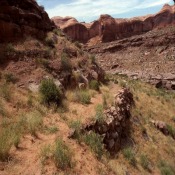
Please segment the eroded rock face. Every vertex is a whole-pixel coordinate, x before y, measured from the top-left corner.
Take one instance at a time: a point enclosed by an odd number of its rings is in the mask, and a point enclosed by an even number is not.
[[[87,131],[91,131],[92,130],[97,133],[101,135],[104,138],[103,141],[107,150],[111,153],[116,152],[121,148],[121,142],[123,138],[127,138],[129,136],[130,124],[131,113],[130,112],[131,108],[134,104],[133,96],[131,92],[127,89],[125,88],[121,90],[115,95],[115,105],[110,107],[106,110],[104,112],[104,121],[94,121],[96,122],[85,127],[86,132]]]
[[[0,42],[7,42],[22,38],[23,36],[28,35],[34,36],[42,38],[44,36],[45,32],[52,30],[55,26],[51,20],[49,18],[47,14],[44,10],[44,8],[38,5],[35,0],[1,0],[0,3],[0,30],[1,28],[0,37]]]
[[[87,42],[91,39],[96,37],[100,37],[103,42],[107,42],[116,40],[140,34],[147,32],[156,28],[161,28],[167,26],[165,25],[175,24],[175,16],[174,9],[175,11],[175,6],[171,6],[167,4],[163,6],[162,10],[158,13],[154,15],[150,15],[136,18],[126,19],[116,19],[112,17],[109,15],[101,15],[99,19],[93,22],[88,24],[84,23],[80,23],[76,20],[69,17],[69,20],[66,16],[66,18],[55,17],[52,19],[55,23],[58,26],[63,29],[63,30],[68,36],[74,40],[77,40],[83,42]]]

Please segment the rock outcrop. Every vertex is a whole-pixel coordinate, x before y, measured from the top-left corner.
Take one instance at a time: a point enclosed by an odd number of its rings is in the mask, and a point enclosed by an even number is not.
[[[171,6],[167,4],[163,6],[162,10],[158,13],[154,15],[150,15],[136,18],[126,19],[116,19],[112,17],[109,15],[101,15],[99,19],[89,24],[83,23],[79,23],[76,19],[68,17],[64,18],[59,17],[55,17],[52,19],[55,23],[58,26],[71,38],[74,40],[78,40],[78,41],[86,43],[87,42],[91,39],[96,37],[100,37],[100,39],[104,42],[108,42],[140,34],[147,32],[156,28],[161,28],[167,25],[174,24],[175,24],[175,6]]]
[[[133,96],[131,92],[127,89],[121,89],[115,96],[114,106],[109,107],[109,108],[104,111],[104,119],[99,121],[99,120],[96,121],[86,126],[85,127],[82,132],[95,131],[93,132],[97,133],[103,137],[103,142],[105,146],[106,149],[111,153],[115,153],[120,150],[122,143],[122,139],[127,138],[129,137],[131,113],[130,112],[131,108],[134,104]]]
[[[45,12],[43,7],[38,5],[36,1],[34,0],[1,0],[0,3],[0,42],[7,42],[12,41],[16,39],[18,39],[18,40],[26,35],[37,36],[35,37],[41,38],[44,36],[45,32],[52,30],[55,26],[53,22],[49,19],[48,14]]]

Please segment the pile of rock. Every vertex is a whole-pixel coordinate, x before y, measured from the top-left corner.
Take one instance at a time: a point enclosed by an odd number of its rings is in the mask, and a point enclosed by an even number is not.
[[[164,135],[168,135],[168,131],[167,124],[165,122],[159,121],[151,121],[157,129],[161,131]]]
[[[122,138],[128,137],[129,133],[130,125],[130,120],[131,114],[130,112],[131,108],[134,104],[133,96],[131,92],[127,89],[125,88],[121,90],[115,95],[115,99],[114,106],[110,107],[106,110],[104,112],[104,117],[103,121],[98,121],[98,120],[94,123],[88,126],[86,126],[85,130],[88,131],[93,131],[96,133],[100,134],[103,138],[103,142],[107,150],[111,153],[117,152],[121,147],[121,144]]]
[[[170,135],[174,140],[175,138],[175,129],[171,126],[162,121],[156,121],[152,120],[151,123],[153,123],[155,127],[159,130],[165,135],[168,136],[166,135]]]

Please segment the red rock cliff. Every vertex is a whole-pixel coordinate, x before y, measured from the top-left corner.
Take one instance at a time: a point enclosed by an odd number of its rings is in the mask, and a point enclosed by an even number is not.
[[[154,29],[155,28],[161,28],[167,25],[174,24],[175,24],[175,6],[171,6],[167,4],[163,6],[162,10],[158,13],[154,15],[151,15],[140,17],[128,19],[116,19],[112,17],[109,15],[101,15],[99,19],[89,24],[83,23],[79,23],[76,19],[72,18],[71,17],[67,18],[56,17],[52,18],[56,25],[63,29],[64,32],[70,37],[74,40],[77,40],[85,43],[89,41],[91,39],[95,37],[99,36],[103,42],[107,42],[131,36],[141,34]],[[102,27],[103,24],[103,29]]]
[[[38,5],[35,0],[0,0],[0,42],[7,42],[12,41],[12,40],[21,38],[26,35],[30,35],[34,36],[41,37],[43,36],[45,32],[52,30],[54,26],[53,22],[50,20],[47,14],[44,10],[44,8]]]

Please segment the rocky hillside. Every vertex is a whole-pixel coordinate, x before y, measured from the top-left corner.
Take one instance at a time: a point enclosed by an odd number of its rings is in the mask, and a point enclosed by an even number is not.
[[[101,42],[107,42],[116,40],[136,35],[145,33],[156,28],[162,28],[168,25],[173,24],[175,23],[175,6],[171,6],[167,4],[165,5],[164,5],[160,12],[154,15],[143,16],[141,17],[137,17],[129,19],[116,19],[112,17],[109,15],[101,15],[99,19],[93,22],[88,24],[84,23],[79,23],[76,19],[69,17],[64,18],[58,17],[56,17],[52,18],[56,25],[60,27],[68,36],[74,40],[77,40],[84,43],[91,41],[91,43],[103,41]],[[104,28],[102,32],[101,27],[103,24]]]
[[[54,24],[52,22],[49,18],[47,13],[45,12],[43,7],[39,6],[35,1],[36,0],[22,0],[24,1],[16,0],[1,0],[0,3],[0,26],[1,30],[0,35],[0,42],[7,42],[12,41],[16,39],[22,38],[22,37],[31,35],[32,36],[36,36],[39,38],[43,38],[43,37],[46,33],[46,32],[50,31],[54,28]]]
[[[89,46],[74,42],[59,28],[54,28],[43,7],[39,7],[34,0],[0,0],[0,26],[2,25],[3,33],[0,33],[1,38],[0,49],[0,175],[84,175],[175,175],[175,169],[175,96],[175,92],[158,89],[145,82],[137,80],[141,74],[146,76],[152,73],[172,73],[165,76],[167,81],[160,80],[156,87],[166,84],[167,89],[174,89],[174,45],[175,33],[174,27],[169,26],[166,28],[153,30],[142,35],[138,35],[108,43],[101,43],[94,46]],[[68,17],[64,20],[60,18],[56,20],[66,27],[72,24],[75,28],[69,32],[78,36],[81,27],[86,30],[88,26],[84,24],[80,27],[76,20]],[[124,70],[128,71],[134,80],[125,76]],[[100,26],[98,21],[94,25]]]
[[[111,73],[116,74],[128,75],[130,77],[134,79],[141,79],[154,85],[158,88],[175,89],[175,49],[174,45],[175,37],[175,31],[174,26],[168,26],[161,29],[156,29],[152,31],[145,33],[147,34],[133,36],[128,38],[108,43],[103,43],[95,45],[97,46],[86,47],[85,51],[86,50],[97,56],[98,61],[103,68],[105,70]]]

